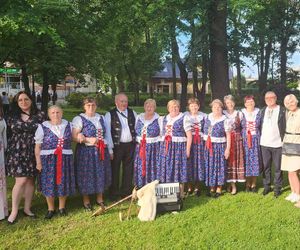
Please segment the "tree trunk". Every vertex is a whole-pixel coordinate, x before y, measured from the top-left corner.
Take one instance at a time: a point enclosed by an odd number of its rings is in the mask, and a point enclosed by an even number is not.
[[[287,67],[287,51],[288,39],[286,37],[282,37],[280,47],[280,84],[286,85],[286,81],[287,77],[286,73]]]
[[[191,66],[192,70],[193,86],[193,93],[194,97],[199,98],[200,94],[198,83],[198,74],[197,63],[196,44],[196,29],[194,20],[193,19],[189,21],[191,25]]]
[[[114,98],[116,94],[116,79],[114,75],[111,75],[111,82],[112,96]]]
[[[22,74],[21,72],[21,78],[24,85],[25,92],[26,92],[31,95],[31,93],[29,85],[29,80],[27,72],[27,68],[24,57],[22,56],[20,56],[20,60],[19,63],[20,61],[21,70]]]
[[[117,78],[118,92],[121,93],[119,92],[124,92],[125,90],[125,86],[123,77],[122,77],[120,73],[119,75],[118,73]]]
[[[237,78],[237,95],[240,99],[242,91],[240,90],[242,89],[241,84],[242,86],[241,81],[242,81],[241,76],[241,62],[239,57],[240,56],[236,57],[236,61],[235,64],[236,62]]]
[[[177,89],[176,82],[177,84],[176,69],[176,59],[175,52],[173,50],[173,46],[172,48],[172,87],[173,99],[177,99]]]
[[[198,98],[200,103],[200,108],[203,110],[205,106],[205,105],[206,87],[208,79],[208,68],[209,60],[208,55],[205,49],[204,47],[202,50],[202,84],[201,88],[200,95]]]
[[[230,93],[229,83],[228,66],[227,36],[226,29],[227,7],[227,0],[210,0],[209,19],[209,32],[210,62],[209,71],[212,94],[213,99],[222,99],[226,95]]]
[[[181,97],[180,101],[181,105],[180,109],[182,112],[186,110],[187,102],[187,93],[188,77],[188,73],[186,69],[186,65],[182,62],[179,53],[179,49],[178,44],[176,38],[175,30],[173,30],[171,38],[172,48],[172,50],[174,53],[175,58],[180,72],[181,86]]]
[[[264,91],[266,89],[267,85],[267,80],[270,63],[270,57],[272,49],[272,41],[268,41],[267,45],[265,46],[264,61],[261,61],[262,64],[260,66],[261,72],[259,76],[259,89],[260,93]]]
[[[151,46],[151,37],[149,28],[147,26],[145,33],[145,37],[147,49],[150,50]],[[149,88],[150,98],[153,98],[154,96],[153,85],[151,79],[151,77],[152,79],[151,74],[149,74],[148,79],[149,84]]]
[[[57,94],[56,90],[57,88],[57,84],[55,83],[51,85],[52,91],[53,92],[52,95],[52,104],[55,105],[57,100]]]
[[[32,97],[34,102],[36,103],[35,87],[35,77],[33,73],[32,76]]]
[[[42,97],[42,101],[41,110],[45,112],[47,112],[48,105],[49,99],[49,92],[48,94],[49,88],[49,78],[48,71],[47,69],[43,69],[42,76],[43,80]]]

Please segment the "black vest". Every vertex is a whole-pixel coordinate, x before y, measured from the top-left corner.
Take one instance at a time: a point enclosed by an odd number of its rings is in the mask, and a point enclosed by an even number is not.
[[[114,109],[110,111],[111,119],[111,133],[114,146],[115,145],[119,145],[120,143],[121,133],[122,129],[120,120],[118,116],[118,112],[117,108],[114,108]],[[136,138],[135,131],[135,117],[132,109],[127,108],[128,118],[127,116],[129,129],[132,137],[132,142],[135,142],[135,136]]]

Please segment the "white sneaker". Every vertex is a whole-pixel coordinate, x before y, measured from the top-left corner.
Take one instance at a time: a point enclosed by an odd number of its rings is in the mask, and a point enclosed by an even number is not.
[[[295,193],[294,194],[293,192],[289,194],[285,199],[285,200],[290,201],[291,201],[291,200],[293,197]]]
[[[293,203],[295,203],[299,201],[300,199],[300,195],[299,195],[295,193],[294,194],[290,201]]]

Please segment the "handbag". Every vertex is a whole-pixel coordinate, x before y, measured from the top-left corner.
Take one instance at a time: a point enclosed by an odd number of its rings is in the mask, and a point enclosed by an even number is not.
[[[287,155],[291,155],[300,156],[300,144],[294,143],[283,143],[282,150],[282,154]]]

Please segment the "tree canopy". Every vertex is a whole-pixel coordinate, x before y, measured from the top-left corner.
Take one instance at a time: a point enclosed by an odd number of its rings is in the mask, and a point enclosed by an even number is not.
[[[182,107],[186,105],[188,77],[188,71],[193,72],[193,94],[203,102],[207,82],[210,81],[212,98],[221,98],[230,92],[228,68],[235,67],[237,74],[237,94],[241,96],[241,83],[243,68],[246,67],[245,58],[250,58],[258,70],[258,84],[260,92],[266,89],[267,85],[276,83],[286,85],[290,83],[289,70],[289,59],[299,46],[300,10],[300,1],[276,0],[229,0],[196,0],[127,0],[101,1],[59,0],[2,0],[0,11],[0,64],[10,61],[22,68],[22,77],[26,91],[29,91],[28,75],[35,75],[42,79],[44,104],[48,94],[48,85],[54,85],[65,77],[69,73],[79,78],[88,73],[94,78],[108,82],[114,95],[117,91],[131,91],[135,93],[135,101],[139,103],[139,91],[144,89],[154,72],[160,70],[166,57],[172,58],[173,64],[177,64],[180,71]],[[185,55],[180,54],[180,41],[183,36],[188,40]],[[198,79],[198,68],[201,68],[201,79]],[[174,85],[174,98],[178,96]],[[150,85],[150,94],[153,95],[153,90]]]

